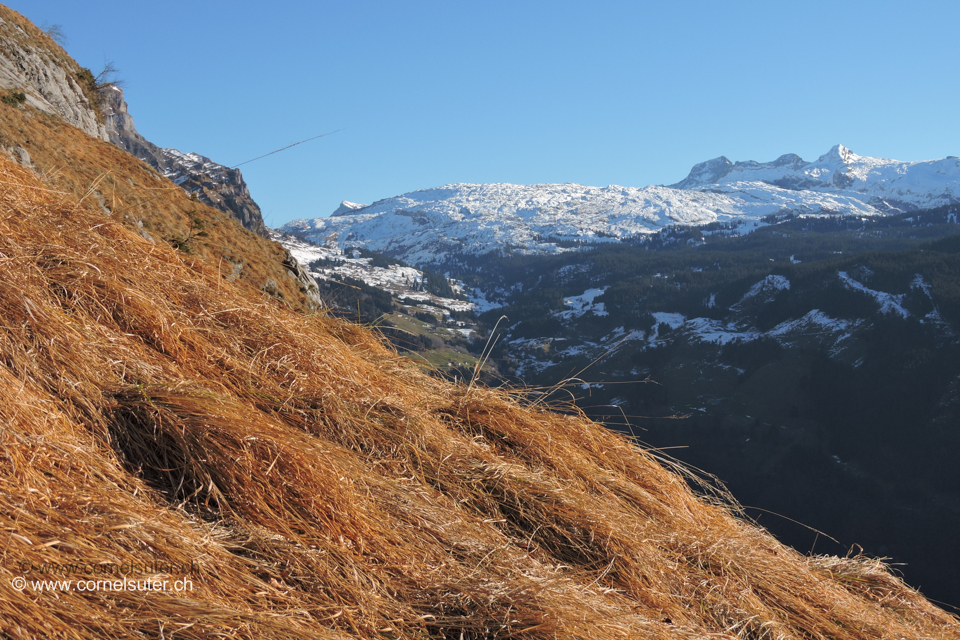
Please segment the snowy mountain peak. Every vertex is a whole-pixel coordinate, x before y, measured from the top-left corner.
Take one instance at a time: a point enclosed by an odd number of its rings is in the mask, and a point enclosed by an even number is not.
[[[791,166],[796,167],[806,164],[799,155],[793,153],[790,153],[782,155],[771,163],[775,167]]]
[[[691,170],[687,177],[683,181],[669,186],[672,188],[684,189],[704,184],[714,183],[729,173],[735,165],[730,160],[724,156],[719,157],[696,164]]]
[[[367,207],[369,205],[354,203],[349,201],[343,200],[340,205],[330,216],[340,216],[349,215],[355,213],[359,210]]]
[[[837,144],[830,149],[827,153],[821,156],[817,161],[821,163],[838,163],[846,165],[851,165],[857,163],[862,158],[841,144]]]

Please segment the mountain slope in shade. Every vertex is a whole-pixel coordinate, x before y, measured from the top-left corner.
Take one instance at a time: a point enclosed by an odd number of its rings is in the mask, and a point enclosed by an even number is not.
[[[806,215],[873,215],[945,205],[960,200],[960,163],[955,159],[909,163],[857,156],[839,144],[814,162],[805,162],[797,156],[783,156],[772,163],[732,163],[724,157],[696,165],[687,178],[674,186],[624,187],[592,187],[574,184],[515,185],[511,184],[454,184],[400,195],[351,211],[342,206],[332,217],[294,220],[279,229],[318,243],[334,242],[342,247],[361,246],[402,258],[409,263],[438,262],[460,253],[479,255],[500,249],[528,253],[547,253],[563,251],[563,241],[613,241],[653,233],[669,225],[704,225],[715,222],[738,224],[750,231],[765,215],[791,213]]]

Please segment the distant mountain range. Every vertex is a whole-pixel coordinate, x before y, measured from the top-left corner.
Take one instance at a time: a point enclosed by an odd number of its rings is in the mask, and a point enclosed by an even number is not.
[[[765,217],[782,214],[870,216],[932,208],[960,201],[960,160],[952,156],[942,160],[906,162],[860,156],[839,144],[810,163],[791,153],[770,162],[732,162],[723,156],[696,165],[685,179],[671,186],[627,187],[592,187],[575,184],[455,184],[407,193],[366,206],[345,202],[331,216],[291,221],[278,230],[321,244],[334,242],[341,247],[360,246],[396,257],[413,264],[441,262],[457,254],[479,255],[498,250],[529,254],[558,253],[579,242],[611,242],[650,234],[672,225],[705,225],[718,222],[740,227],[745,232],[757,227]]]

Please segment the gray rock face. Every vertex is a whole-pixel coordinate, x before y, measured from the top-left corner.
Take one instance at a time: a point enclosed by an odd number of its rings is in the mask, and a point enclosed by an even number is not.
[[[27,150],[20,146],[18,146],[13,149],[13,153],[14,157],[18,160],[21,165],[28,168],[32,168],[32,163],[31,158]]]
[[[95,137],[106,140],[107,134],[97,105],[91,102],[92,93],[85,93],[81,85],[81,69],[52,39],[14,12],[4,7],[0,17],[0,92],[21,91],[26,94],[26,103],[42,111],[57,115],[68,123]]]
[[[148,141],[136,131],[134,121],[127,108],[122,89],[114,85],[108,85],[101,90],[100,95],[101,107],[106,127],[107,139],[113,144],[122,148],[132,155],[142,159],[146,156],[159,153],[159,147]]]
[[[311,304],[312,303],[317,308],[323,308],[325,304],[319,293],[319,288],[314,278],[309,273],[290,252],[286,250],[283,265],[287,267],[287,272],[289,276],[297,280],[301,291]]]
[[[252,198],[240,171],[219,164],[206,157],[193,153],[183,153],[175,149],[161,148],[147,140],[137,132],[120,88],[109,84],[101,90],[101,103],[109,141],[150,165],[202,202],[221,210],[236,219],[246,228],[264,237],[268,236],[260,208]]]

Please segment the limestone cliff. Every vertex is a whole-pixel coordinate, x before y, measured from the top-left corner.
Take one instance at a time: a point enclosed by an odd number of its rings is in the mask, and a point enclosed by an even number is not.
[[[45,112],[57,115],[65,121],[92,136],[106,140],[107,134],[99,108],[94,77],[90,71],[79,66],[53,39],[22,16],[0,4],[0,93],[7,95],[13,92],[23,93],[27,104]]]

